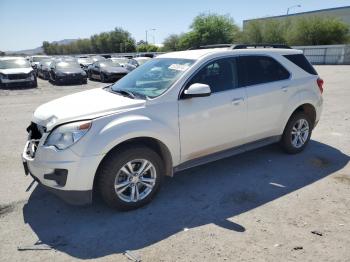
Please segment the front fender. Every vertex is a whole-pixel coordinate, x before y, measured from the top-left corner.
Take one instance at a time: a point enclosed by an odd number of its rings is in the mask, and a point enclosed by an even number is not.
[[[178,128],[168,126],[156,119],[152,119],[149,117],[141,115],[128,115],[119,117],[111,121],[107,118],[98,121],[102,121],[97,126],[101,128],[92,128],[93,130],[83,137],[84,143],[78,143],[71,149],[79,154],[80,151],[82,156],[100,155],[101,154],[105,155],[112,149],[119,144],[130,139],[141,137],[148,137],[156,139],[162,142],[168,149],[171,155],[174,166],[180,162],[180,152]]]

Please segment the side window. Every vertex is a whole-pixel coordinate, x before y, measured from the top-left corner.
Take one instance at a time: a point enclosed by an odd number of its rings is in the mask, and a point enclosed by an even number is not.
[[[290,77],[290,73],[279,63],[274,59],[270,57],[264,56],[240,56],[238,64],[239,86],[246,86],[260,84],[288,79]]]
[[[212,93],[225,91],[230,90],[237,87],[236,66],[236,58],[222,58],[210,63],[204,67],[198,72],[193,76],[186,86],[186,88],[195,83],[200,83],[209,85],[211,89]]]

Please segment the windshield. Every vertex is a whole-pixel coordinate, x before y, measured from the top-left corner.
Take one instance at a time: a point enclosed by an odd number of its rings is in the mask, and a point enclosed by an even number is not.
[[[29,68],[31,67],[30,64],[27,60],[23,59],[13,59],[9,60],[0,60],[0,69],[5,69],[22,68]]]
[[[94,56],[90,58],[95,62],[98,61],[105,60],[105,58],[101,56]]]
[[[52,60],[43,60],[41,63],[44,65],[49,66],[52,62]]]
[[[166,91],[194,62],[194,60],[185,59],[169,58],[157,58],[150,61],[142,66],[139,67],[127,75],[117,82],[111,87],[112,91],[126,91],[143,96],[151,98],[157,97]]]
[[[61,62],[57,63],[56,67],[59,69],[75,68],[80,68],[80,66],[77,62],[71,61],[63,61],[65,62]]]
[[[40,62],[49,58],[50,57],[32,57],[32,61],[35,62]]]
[[[93,63],[92,59],[88,58],[78,58],[78,62],[82,64],[92,64]]]
[[[105,60],[107,61],[100,62],[100,66],[103,67],[120,67],[120,64],[118,62],[109,60]]]
[[[130,59],[118,58],[113,58],[112,61],[117,63],[124,64],[128,63],[128,60]]]

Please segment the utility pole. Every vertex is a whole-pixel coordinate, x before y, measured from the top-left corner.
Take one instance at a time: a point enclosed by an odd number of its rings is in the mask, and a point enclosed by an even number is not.
[[[156,29],[152,28],[154,29],[149,29],[145,31],[146,33],[146,44],[148,44],[148,33],[149,31],[153,31],[153,41],[155,45],[155,37],[154,33]]]

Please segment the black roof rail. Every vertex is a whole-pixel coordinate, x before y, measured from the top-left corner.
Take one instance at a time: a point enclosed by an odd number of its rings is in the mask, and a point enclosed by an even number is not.
[[[272,48],[289,49],[293,49],[290,46],[282,44],[237,44],[232,46],[232,49],[240,49],[257,48]]]
[[[211,45],[205,45],[197,47],[192,47],[187,50],[203,49],[218,48],[232,48],[233,46],[233,44],[213,44]]]
[[[205,45],[197,47],[192,47],[187,50],[191,50],[200,49],[221,48],[242,49],[257,48],[272,48],[289,49],[293,49],[289,46],[284,44],[213,44],[211,45]]]

